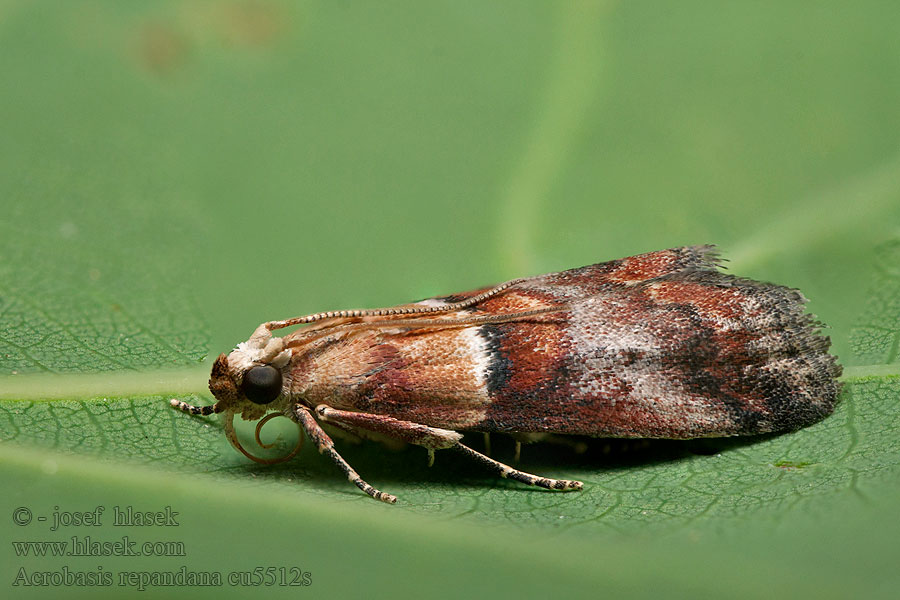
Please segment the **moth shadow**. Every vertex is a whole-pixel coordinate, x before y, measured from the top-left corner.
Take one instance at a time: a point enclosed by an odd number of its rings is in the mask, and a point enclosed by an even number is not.
[[[690,440],[628,439],[593,438],[568,436],[565,445],[543,442],[521,445],[520,459],[516,462],[516,440],[509,436],[492,434],[487,449],[482,433],[465,434],[463,443],[480,452],[489,454],[494,459],[529,473],[550,477],[585,478],[624,468],[672,463],[697,457],[713,455],[751,445],[779,435],[775,434],[726,438],[710,438]],[[336,442],[336,447],[347,462],[368,482],[377,488],[392,493],[403,487],[436,486],[454,486],[459,488],[488,489],[502,481],[505,488],[532,492],[541,491],[554,494],[558,492],[501,480],[493,473],[460,453],[446,450],[436,452],[434,465],[429,468],[427,451],[420,447],[408,446],[400,450],[391,449],[374,442],[352,444]],[[328,458],[313,451],[305,451],[289,462],[275,466],[247,465],[241,468],[263,481],[270,480],[301,482],[351,494],[359,493]]]

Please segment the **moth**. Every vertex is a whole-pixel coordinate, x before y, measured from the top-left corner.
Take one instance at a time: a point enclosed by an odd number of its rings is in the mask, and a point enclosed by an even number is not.
[[[381,309],[332,311],[264,323],[228,355],[220,355],[213,364],[209,387],[217,402],[201,408],[173,399],[172,406],[195,415],[223,414],[226,438],[245,456],[260,463],[284,462],[297,454],[304,438],[283,458],[254,457],[240,444],[233,425],[234,416],[257,421],[256,441],[261,447],[260,429],[271,417],[288,416],[366,495],[393,504],[397,498],[367,484],[337,451],[326,429],[343,431],[363,438],[380,435],[425,447],[432,461],[436,450],[455,449],[505,478],[554,490],[580,490],[582,482],[536,476],[506,465],[461,443],[462,432],[507,433],[537,439],[547,435],[678,439],[746,435],[795,430],[830,415],[838,398],[840,367],[812,314],[804,312],[805,297],[795,289],[734,276],[719,271],[715,246],[690,246],[658,251],[561,272],[510,281],[497,286]],[[306,325],[282,337],[273,336],[274,330]]]

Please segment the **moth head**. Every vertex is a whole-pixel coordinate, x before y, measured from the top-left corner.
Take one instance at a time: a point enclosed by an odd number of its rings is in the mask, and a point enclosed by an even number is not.
[[[216,399],[217,412],[239,413],[244,420],[257,420],[272,410],[283,411],[289,403],[285,389],[285,367],[277,364],[251,364],[242,368],[236,366],[241,362],[233,361],[233,353],[227,356],[223,354],[218,357],[213,366],[208,387]]]
[[[215,412],[224,414],[224,427],[227,439],[239,451],[256,462],[272,464],[291,459],[299,450],[303,441],[302,433],[294,450],[287,455],[276,459],[261,458],[247,452],[239,441],[233,425],[234,415],[239,414],[243,420],[258,420],[255,437],[258,444],[265,449],[271,446],[260,441],[260,428],[273,417],[288,415],[287,410],[290,404],[290,396],[284,391],[289,385],[289,367],[291,351],[283,348],[280,338],[273,338],[268,330],[260,327],[248,341],[240,344],[229,355],[221,354],[214,363],[209,382],[209,389],[216,398]]]
[[[217,399],[218,412],[240,413],[244,420],[254,420],[263,417],[269,410],[282,410],[287,407],[287,396],[284,392],[291,352],[284,348],[280,338],[273,338],[270,331],[261,326],[247,341],[240,344],[228,355],[223,354],[218,357],[213,366],[209,383],[210,390]]]

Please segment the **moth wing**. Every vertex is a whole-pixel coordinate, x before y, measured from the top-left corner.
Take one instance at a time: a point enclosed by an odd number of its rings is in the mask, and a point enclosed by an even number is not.
[[[485,378],[491,401],[479,429],[516,432],[541,431],[615,437],[687,438],[750,434],[796,429],[831,414],[839,392],[840,367],[828,351],[829,339],[820,335],[812,315],[804,313],[805,298],[796,290],[727,275],[709,267],[678,270],[623,285],[594,284],[591,291],[568,294],[570,307],[564,314],[550,314],[536,321],[482,326],[479,334],[489,340],[489,360]],[[539,296],[548,292],[542,281],[534,289]]]
[[[719,273],[713,247],[699,246],[665,250],[518,281],[501,293],[471,307],[443,315],[451,318],[506,314],[556,306],[560,311],[511,322],[447,328],[383,328],[336,340],[310,354],[310,362],[297,361],[293,376],[296,393],[315,403],[321,401],[343,409],[375,413],[436,427],[505,432],[547,432],[596,436],[683,438],[750,434],[799,428],[829,415],[838,396],[840,367],[827,352],[829,343],[803,308],[805,300],[796,290]],[[485,290],[421,301],[429,305],[458,302]]]

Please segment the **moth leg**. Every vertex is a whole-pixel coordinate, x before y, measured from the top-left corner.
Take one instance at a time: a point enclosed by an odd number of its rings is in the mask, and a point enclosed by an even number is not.
[[[353,483],[372,498],[391,504],[396,503],[397,499],[395,496],[379,491],[364,481],[356,472],[337,452],[334,448],[333,441],[315,420],[311,413],[304,407],[300,405],[295,405],[292,410],[293,415],[319,450],[331,458],[334,463],[345,473],[349,481]]]
[[[580,490],[584,487],[582,482],[573,480],[559,480],[541,477],[520,471],[491,458],[457,442],[454,448],[462,452],[473,459],[498,473],[501,477],[511,479],[527,484],[555,490]]]
[[[573,439],[569,436],[558,435],[549,433],[521,433],[511,435],[516,441],[515,447],[514,464],[519,463],[521,456],[522,445],[540,442],[548,444],[552,444],[569,448],[577,454],[583,454],[587,449],[587,444],[581,440]],[[485,454],[490,454],[486,451]]]
[[[518,464],[520,462],[522,449],[523,444],[529,444],[545,440],[549,434],[545,433],[520,433],[518,434],[512,434],[512,436],[515,440],[515,451],[513,460],[514,464]]]
[[[323,404],[315,408],[316,413],[323,422],[371,431],[389,436],[410,443],[422,446],[431,451],[453,447],[462,438],[462,434],[454,431],[424,425],[408,421],[399,420],[388,416],[339,410]]]
[[[321,418],[318,422],[325,432],[329,434],[335,441],[347,441],[351,443],[359,444],[364,440],[376,442],[394,450],[400,450],[406,447],[407,443],[397,438],[384,435],[357,427],[353,427],[337,421],[326,421]]]
[[[578,439],[573,439],[569,436],[552,434],[547,434],[541,441],[547,444],[551,444],[568,448],[572,450],[576,454],[583,454],[588,450],[588,445],[585,441]]]
[[[213,415],[217,411],[215,405],[201,406],[196,406],[174,398],[169,401],[171,406],[189,414],[203,416]]]
[[[324,405],[318,405],[315,410],[318,416],[325,422],[341,423],[348,426],[375,431],[396,437],[408,442],[424,446],[430,453],[437,449],[454,448],[459,450],[497,472],[502,477],[549,489],[562,490],[582,489],[583,485],[580,481],[558,480],[540,477],[520,471],[494,460],[463,445],[459,441],[463,436],[456,432],[392,418],[387,416],[338,410]]]
[[[338,410],[323,404],[316,407],[316,413],[323,422],[352,431],[362,430],[376,433],[389,438],[422,446],[426,448],[428,453],[428,467],[433,466],[435,457],[434,452],[438,449],[450,448],[462,438],[462,434],[449,430],[432,427],[412,422],[400,420],[388,416]]]

